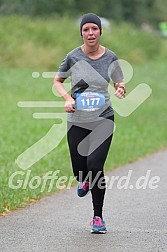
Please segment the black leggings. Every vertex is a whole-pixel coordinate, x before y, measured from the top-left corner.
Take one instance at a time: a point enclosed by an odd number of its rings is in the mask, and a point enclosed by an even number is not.
[[[75,123],[68,122],[68,128],[67,137],[70,153],[73,171],[74,175],[78,181],[82,182],[85,180],[92,182],[91,192],[94,212],[94,216],[102,217],[102,211],[105,192],[105,180],[103,170],[104,165],[108,152],[111,142],[113,134],[114,122],[114,116],[96,122],[84,123]]]

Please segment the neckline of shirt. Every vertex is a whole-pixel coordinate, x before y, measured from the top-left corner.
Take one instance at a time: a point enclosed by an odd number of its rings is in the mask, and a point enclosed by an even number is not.
[[[83,55],[87,58],[93,61],[96,61],[100,59],[105,56],[106,52],[107,52],[107,48],[105,46],[105,51],[104,52],[99,58],[95,59],[94,59],[90,57],[82,51],[81,46],[79,48]]]

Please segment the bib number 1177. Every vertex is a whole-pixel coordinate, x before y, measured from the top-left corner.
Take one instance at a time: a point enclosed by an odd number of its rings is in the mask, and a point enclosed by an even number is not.
[[[100,98],[89,98],[85,99],[81,99],[82,105],[83,107],[87,106],[85,107],[90,106],[94,106],[94,105],[98,106],[100,101]]]
[[[77,93],[76,99],[77,109],[80,110],[85,110],[90,111],[98,109],[102,107],[103,105],[104,107],[105,102],[105,98],[103,94],[91,92],[85,92],[83,93]]]

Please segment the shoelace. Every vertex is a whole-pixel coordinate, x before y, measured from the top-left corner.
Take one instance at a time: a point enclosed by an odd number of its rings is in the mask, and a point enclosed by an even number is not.
[[[97,226],[103,226],[102,219],[99,217],[95,217],[97,218],[93,218],[93,219],[90,223],[91,226],[95,224]]]
[[[87,190],[88,185],[89,187],[89,182],[83,182],[82,185],[81,189],[86,190]]]

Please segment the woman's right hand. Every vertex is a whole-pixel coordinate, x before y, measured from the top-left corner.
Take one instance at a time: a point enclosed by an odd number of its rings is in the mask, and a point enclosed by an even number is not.
[[[70,96],[72,95],[69,95],[63,85],[64,79],[58,76],[56,76],[54,80],[54,84],[56,89],[61,96],[62,97],[63,97],[65,101],[65,105],[64,107],[65,111],[70,113],[74,113],[75,111],[74,104],[75,106],[75,100]]]
[[[65,107],[65,111],[69,113],[74,113],[75,111],[74,104],[75,106],[75,101],[72,97],[68,97],[70,98],[66,99],[64,109]]]

